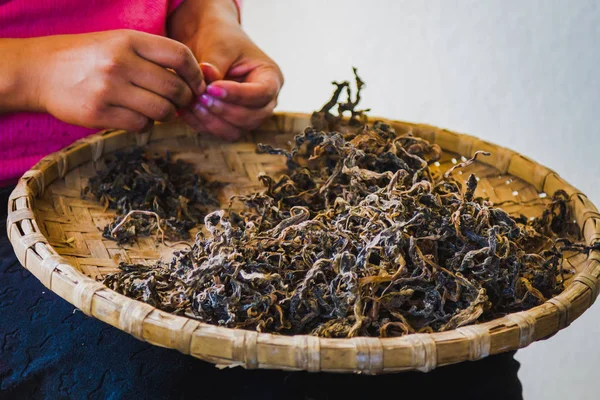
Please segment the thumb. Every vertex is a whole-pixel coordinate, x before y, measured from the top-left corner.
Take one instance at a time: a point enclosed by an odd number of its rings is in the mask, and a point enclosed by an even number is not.
[[[237,55],[236,51],[225,43],[212,41],[205,43],[206,47],[200,52],[200,56],[199,58],[201,70],[205,76],[207,83],[218,80],[222,80],[226,77],[228,72],[235,60]]]
[[[222,80],[225,74],[220,71],[216,66],[210,63],[206,62],[200,63],[200,68],[207,84],[209,84],[214,81]]]

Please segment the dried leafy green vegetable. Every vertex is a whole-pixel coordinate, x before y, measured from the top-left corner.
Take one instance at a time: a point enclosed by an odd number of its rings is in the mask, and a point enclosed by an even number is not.
[[[110,239],[117,240],[119,244],[132,243],[136,237],[153,235],[157,230],[170,239],[181,240],[189,238],[189,230],[202,223],[207,212],[220,206],[213,193],[220,185],[215,182],[208,182],[194,171],[194,166],[181,160],[173,161],[169,152],[165,155],[149,153],[140,148],[127,151],[118,151],[107,163],[106,167],[93,176],[83,191],[84,196],[90,194],[107,208],[119,210],[116,219],[104,228],[103,236]]]
[[[411,134],[397,134],[391,126],[379,121],[368,125],[363,111],[356,110],[363,82],[356,76],[357,93],[353,96],[349,82],[337,83],[333,98],[312,117],[311,126],[296,136],[290,151],[259,144],[257,151],[287,157],[288,174],[279,177],[261,176],[265,191],[236,198],[245,205],[244,212],[214,211],[205,217],[206,236],[199,235],[190,250],[176,252],[171,261],[160,261],[152,265],[120,265],[120,271],[105,277],[104,283],[116,291],[166,311],[222,326],[285,334],[310,334],[324,337],[397,336],[418,332],[446,331],[538,305],[563,290],[562,252],[566,249],[584,252],[590,249],[557,237],[570,235],[573,225],[566,193],[559,191],[553,196],[546,212],[539,218],[513,217],[476,195],[477,179],[472,174],[464,185],[453,177],[456,171],[474,161],[470,159],[443,175],[435,176],[429,166],[441,157],[441,148]],[[338,100],[344,91],[348,100]],[[341,119],[345,112],[351,118]],[[337,106],[337,115],[330,111]]]

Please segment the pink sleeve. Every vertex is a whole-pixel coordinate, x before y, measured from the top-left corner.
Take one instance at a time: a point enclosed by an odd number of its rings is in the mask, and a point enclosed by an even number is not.
[[[184,0],[171,0],[168,2],[168,6],[167,15],[169,15],[173,12],[180,6],[183,1]]]
[[[169,3],[168,14],[170,14],[181,5],[181,3],[185,0],[170,0]],[[238,11],[238,20],[242,21],[241,20],[241,14],[242,0],[233,0],[235,4]]]

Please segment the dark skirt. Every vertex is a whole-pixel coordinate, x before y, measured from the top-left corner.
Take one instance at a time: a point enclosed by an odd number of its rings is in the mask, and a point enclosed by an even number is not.
[[[372,376],[233,369],[219,370],[212,365],[172,350],[152,346],[98,320],[86,316],[46,288],[20,265],[6,236],[6,212],[7,198],[11,189],[0,189],[0,399],[266,399],[336,399],[405,398],[412,395],[415,400],[431,398],[450,399],[522,399],[522,390],[518,375],[519,364],[514,358],[514,352],[489,357],[483,360],[439,368],[427,374],[417,372]]]

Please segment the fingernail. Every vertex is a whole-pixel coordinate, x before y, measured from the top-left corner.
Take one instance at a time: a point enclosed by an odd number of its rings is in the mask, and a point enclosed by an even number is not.
[[[221,78],[221,74],[216,66],[210,63],[204,62],[199,64],[202,71],[207,82],[208,83],[215,81]]]
[[[196,104],[195,106],[194,104],[194,108],[199,114],[203,115],[203,116],[208,114],[208,110],[203,106],[200,104]]]
[[[226,97],[226,92],[223,88],[216,86],[209,85],[207,89],[207,92],[214,97],[222,99]]]
[[[200,96],[200,102],[205,106],[209,108],[213,105],[213,101],[214,101],[213,97],[212,97],[208,95],[204,94]]]

